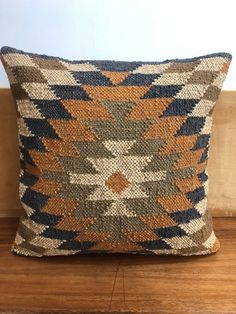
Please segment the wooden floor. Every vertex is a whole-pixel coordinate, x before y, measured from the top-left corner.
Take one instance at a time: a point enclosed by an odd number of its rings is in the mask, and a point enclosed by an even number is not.
[[[236,218],[215,218],[214,223],[217,234],[221,242],[221,250],[216,255],[201,257],[169,257],[147,256],[110,255],[102,256],[86,256],[38,258],[28,258],[16,256],[10,253],[10,244],[14,236],[17,223],[17,219],[4,218],[0,220],[0,313],[82,313],[121,313],[174,313],[189,314],[199,313],[203,314],[236,313]]]

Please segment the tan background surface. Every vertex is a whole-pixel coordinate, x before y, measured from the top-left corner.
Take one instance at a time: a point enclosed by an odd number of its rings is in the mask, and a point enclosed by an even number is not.
[[[214,216],[236,216],[236,131],[236,91],[223,91],[216,106],[214,113],[213,134],[211,144],[210,156],[208,169],[210,178],[209,197],[209,208]],[[19,216],[22,212],[18,194],[18,182],[19,162],[17,136],[16,114],[12,97],[9,89],[0,89],[0,217],[13,216]]]

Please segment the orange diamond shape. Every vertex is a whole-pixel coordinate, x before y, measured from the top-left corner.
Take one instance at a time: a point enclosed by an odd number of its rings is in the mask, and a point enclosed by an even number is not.
[[[106,186],[110,189],[111,189],[113,193],[117,193],[119,194],[123,191],[128,187],[130,183],[127,178],[126,178],[124,174],[123,174],[119,171],[115,171],[105,182]]]

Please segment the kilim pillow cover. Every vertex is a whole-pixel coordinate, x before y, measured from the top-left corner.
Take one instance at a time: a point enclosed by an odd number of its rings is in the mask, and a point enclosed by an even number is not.
[[[231,55],[227,53],[217,53],[189,59],[168,60],[163,62],[76,61],[29,53],[4,46],[1,51],[1,59],[8,75],[18,114],[20,156],[21,162],[20,185],[20,198],[26,214],[21,219],[12,250],[19,255],[44,256],[118,252],[148,254],[196,255],[213,253],[219,249],[219,243],[212,229],[212,222],[207,209],[207,193],[208,177],[206,169],[212,120],[212,112],[219,94],[231,60]]]

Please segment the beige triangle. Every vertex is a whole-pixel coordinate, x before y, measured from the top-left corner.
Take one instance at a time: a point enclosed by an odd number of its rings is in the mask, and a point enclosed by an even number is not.
[[[108,141],[104,141],[103,143],[107,149],[111,152],[112,152],[113,155],[117,156],[126,154],[133,145],[134,145],[135,141],[135,140],[128,141],[122,140],[116,141],[110,140],[106,140]]]
[[[104,214],[104,216],[108,216],[125,217],[136,217],[136,213],[128,209],[121,199],[119,199],[115,201],[111,206]]]
[[[107,71],[103,71],[102,74],[108,78],[109,78],[111,82],[115,85],[116,85],[122,82],[129,74],[129,72],[117,72]]]

